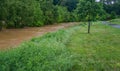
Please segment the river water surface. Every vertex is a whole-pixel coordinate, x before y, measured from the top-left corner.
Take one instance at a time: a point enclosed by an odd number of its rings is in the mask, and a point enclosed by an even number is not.
[[[76,23],[61,23],[63,24],[55,25],[49,25],[42,27],[28,27],[21,29],[7,29],[6,31],[6,29],[0,32],[0,49],[4,49],[14,47],[18,45],[22,42],[30,39],[33,37],[41,36],[42,35],[49,32],[53,32],[59,29],[61,29],[71,26],[75,24],[78,24]]]

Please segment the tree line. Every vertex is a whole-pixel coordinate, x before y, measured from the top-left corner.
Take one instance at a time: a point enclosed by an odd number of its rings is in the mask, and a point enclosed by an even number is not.
[[[86,18],[83,18],[84,14],[84,9],[87,9],[87,7],[81,4],[84,0],[0,0],[0,28],[4,27],[5,28],[22,28],[26,26],[32,27],[36,26],[38,27],[44,25],[56,23],[67,22],[79,21],[83,21],[83,20],[87,19],[87,15]],[[104,20],[114,18],[118,15],[120,15],[120,0],[100,0],[100,2],[95,2],[95,4],[98,4],[99,10],[95,11],[98,12],[100,13],[94,16],[94,17],[99,20]],[[90,0],[86,0],[88,1]],[[96,0],[92,0],[94,1]]]

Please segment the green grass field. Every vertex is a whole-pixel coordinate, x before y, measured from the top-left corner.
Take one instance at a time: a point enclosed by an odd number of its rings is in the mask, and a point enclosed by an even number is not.
[[[74,33],[70,39],[70,41],[67,46],[67,47],[71,50],[72,54],[76,54],[77,55],[76,60],[77,60],[79,61],[75,64],[77,65],[73,67],[73,71],[120,71],[120,29],[116,29],[109,26],[107,26],[100,24],[100,21],[99,23],[95,23],[92,25],[91,34],[87,34],[86,31],[87,33],[87,26],[84,26],[80,28],[81,29],[75,32],[77,33]]]
[[[115,19],[108,21],[114,24],[120,24],[120,19],[118,18],[119,19]]]
[[[120,29],[113,28],[107,25],[101,24],[101,22],[96,22],[98,23],[93,23],[91,27],[91,33],[89,34],[87,34],[87,25],[85,25],[81,23],[80,25],[76,26],[66,29],[57,31],[58,32],[49,33],[41,37],[34,38],[27,42],[25,42],[19,46],[17,48],[4,51],[0,51],[0,71],[120,71]]]

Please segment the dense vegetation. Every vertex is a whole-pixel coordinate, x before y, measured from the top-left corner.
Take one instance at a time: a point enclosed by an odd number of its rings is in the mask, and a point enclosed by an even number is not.
[[[7,28],[22,28],[26,26],[41,26],[43,25],[56,23],[63,22],[80,21],[83,19],[82,14],[84,13],[82,8],[86,8],[87,9],[86,7],[90,5],[81,6],[80,4],[84,1],[86,1],[86,0],[0,0],[0,30],[2,27]],[[98,11],[102,13],[100,14],[99,14],[94,18],[99,18],[99,20],[102,20],[114,18],[117,16],[115,15],[120,15],[120,4],[119,0],[100,0],[100,2],[93,3],[96,5],[97,3],[101,9]],[[96,1],[94,0],[87,0],[88,3],[90,1]],[[96,9],[93,7],[92,5],[93,9]],[[102,10],[103,9],[105,10]]]
[[[47,70],[52,71],[111,71],[109,70],[115,71],[119,71],[120,69],[120,47],[119,43],[120,41],[120,33],[119,29],[113,28],[109,26],[101,24],[102,23],[99,22],[92,24],[93,29],[90,31],[92,32],[91,34],[87,34],[87,27],[84,23],[65,30],[60,30],[56,32],[52,33],[49,33],[41,37],[34,38],[27,42],[25,42],[19,46],[17,48],[4,51],[0,51],[0,71],[49,71]]]

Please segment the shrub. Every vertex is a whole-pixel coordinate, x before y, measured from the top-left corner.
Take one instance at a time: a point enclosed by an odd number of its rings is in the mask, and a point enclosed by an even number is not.
[[[113,12],[115,11],[111,12],[111,19],[115,19],[117,16],[115,12]]]
[[[6,25],[6,28],[11,29],[9,28],[14,28],[15,26],[13,21],[9,21]]]

